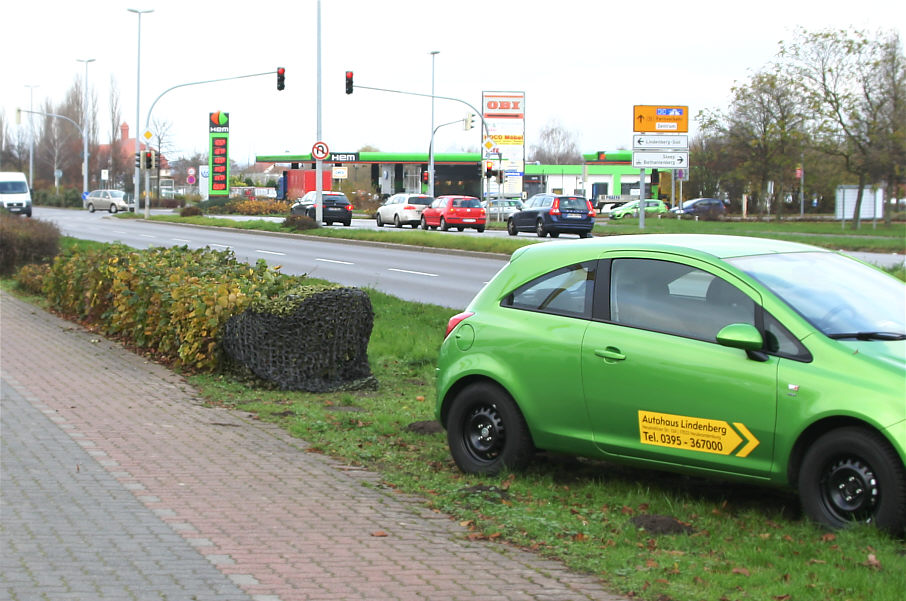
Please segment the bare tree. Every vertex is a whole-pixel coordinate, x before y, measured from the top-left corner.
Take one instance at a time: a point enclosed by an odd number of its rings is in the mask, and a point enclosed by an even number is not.
[[[859,227],[863,188],[877,171],[879,150],[896,138],[896,130],[902,133],[903,95],[902,81],[902,50],[896,33],[869,35],[861,31],[824,31],[812,33],[799,29],[793,43],[781,45],[781,55],[800,93],[809,103],[816,116],[816,142],[825,153],[843,158],[847,171],[856,176],[859,184],[852,225],[854,229]],[[892,65],[891,78],[878,77],[883,64]],[[887,116],[896,119],[899,114],[899,127],[892,124]]]
[[[578,149],[574,134],[566,130],[557,120],[548,123],[540,132],[538,145],[531,145],[528,157],[528,161],[537,161],[543,164],[554,165],[570,165],[581,164],[583,158]]]

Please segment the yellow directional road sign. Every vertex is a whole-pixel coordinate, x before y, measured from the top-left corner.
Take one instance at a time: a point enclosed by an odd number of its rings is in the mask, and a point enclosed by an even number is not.
[[[684,133],[688,132],[688,121],[689,113],[688,106],[669,106],[635,105],[633,119],[633,132]]]
[[[644,444],[725,455],[729,455],[738,448],[744,440],[746,444],[734,455],[743,458],[747,457],[761,442],[743,424],[735,421],[732,427],[725,421],[644,411],[638,411],[640,441]]]

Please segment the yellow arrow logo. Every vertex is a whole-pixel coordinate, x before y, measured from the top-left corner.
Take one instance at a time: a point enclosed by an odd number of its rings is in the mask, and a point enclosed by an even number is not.
[[[749,431],[745,425],[739,422],[734,422],[733,424],[742,434],[747,440],[746,445],[735,455],[739,457],[747,457],[761,442]]]

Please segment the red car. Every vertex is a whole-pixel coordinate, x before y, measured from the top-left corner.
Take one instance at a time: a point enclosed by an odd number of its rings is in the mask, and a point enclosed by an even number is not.
[[[480,232],[485,231],[486,221],[486,212],[477,198],[469,196],[448,195],[437,197],[435,201],[421,213],[421,226],[423,230],[440,228],[443,232],[453,227],[462,232],[465,228],[473,228]]]

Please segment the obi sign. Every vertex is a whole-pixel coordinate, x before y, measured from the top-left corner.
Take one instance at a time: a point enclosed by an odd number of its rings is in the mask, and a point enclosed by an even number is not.
[[[229,125],[229,113],[218,111],[209,114],[209,169],[210,173],[209,184],[209,196],[229,196],[229,185],[230,165],[228,149]]]

